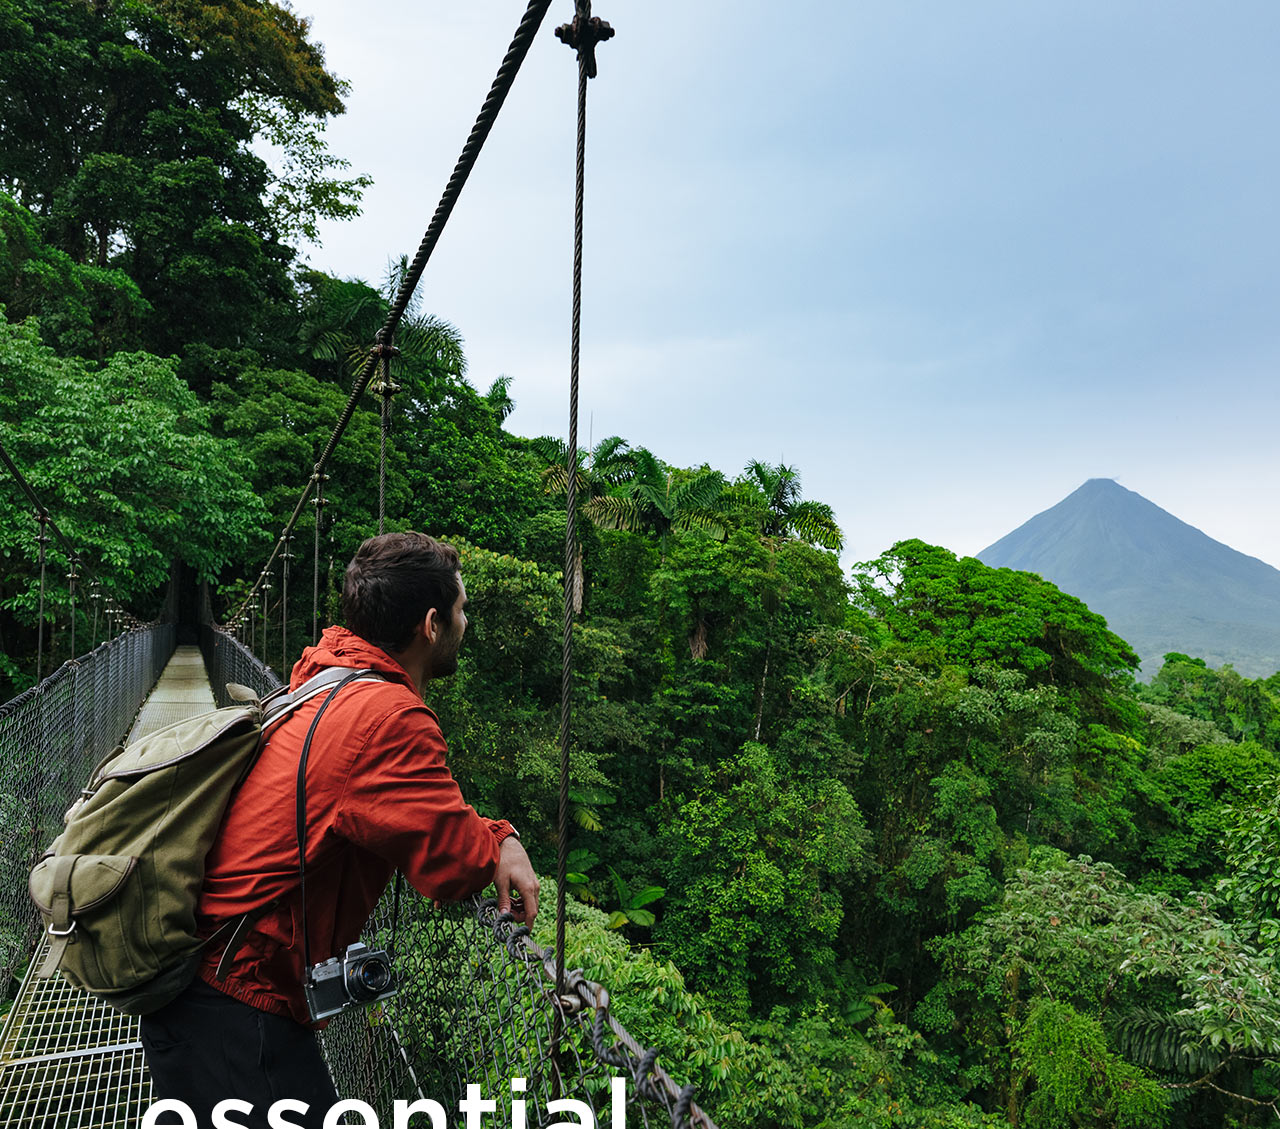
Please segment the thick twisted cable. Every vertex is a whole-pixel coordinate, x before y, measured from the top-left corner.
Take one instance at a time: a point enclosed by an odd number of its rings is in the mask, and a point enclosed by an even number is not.
[[[573,634],[578,576],[576,526],[581,303],[584,217],[586,116],[588,73],[586,53],[580,51],[577,111],[575,210],[570,376],[569,427],[566,463],[567,476],[561,709],[560,736],[556,925],[556,994],[564,992],[564,965],[569,792],[569,759],[571,735],[573,658]],[[578,0],[577,13],[590,17],[590,0]]]
[[[412,263],[405,275],[384,325],[377,335],[379,343],[392,340],[419,280],[438,241],[550,5],[551,0],[531,0],[527,8],[464,146]],[[314,468],[315,474],[323,474],[378,365],[380,351],[374,347],[354,383],[347,402]],[[236,618],[252,600],[279,553],[285,536],[291,532],[305,508],[315,480],[314,476],[306,485],[259,578],[232,619]]]

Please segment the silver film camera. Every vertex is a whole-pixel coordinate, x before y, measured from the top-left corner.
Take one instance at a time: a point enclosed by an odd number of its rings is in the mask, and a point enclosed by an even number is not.
[[[349,946],[343,956],[330,958],[313,966],[304,989],[312,1021],[325,1019],[352,1007],[361,1007],[395,995],[399,987],[387,951],[371,950],[360,941]]]

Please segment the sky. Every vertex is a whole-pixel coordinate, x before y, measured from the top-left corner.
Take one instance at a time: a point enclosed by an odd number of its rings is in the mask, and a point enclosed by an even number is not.
[[[1280,460],[1274,447],[1280,376],[1280,66],[1280,4],[1267,0],[1211,5],[1185,0],[902,0],[819,2],[596,0],[592,10],[615,27],[589,91],[580,435],[583,443],[617,434],[678,466],[710,465],[733,477],[753,458],[798,468],[805,496],[830,503],[847,537],[846,562],[868,559],[913,536],[970,556],[1094,477],[1110,477],[1228,545],[1280,567]],[[424,308],[459,326],[475,386],[509,374],[517,407],[506,426],[518,435],[567,434],[576,61],[552,30],[573,16],[571,0],[555,1],[420,286]],[[309,263],[338,276],[381,280],[389,259],[415,250],[526,5],[518,0],[295,1],[335,73],[351,83],[347,113],[328,125],[330,149],[375,179],[356,221],[323,225]]]

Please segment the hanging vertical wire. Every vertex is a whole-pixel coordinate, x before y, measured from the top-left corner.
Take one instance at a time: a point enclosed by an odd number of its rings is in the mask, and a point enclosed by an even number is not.
[[[375,391],[381,400],[381,425],[378,431],[378,537],[387,532],[387,436],[392,426],[392,401],[389,390],[392,379],[392,360],[388,352],[383,352],[381,366],[381,378]]]
[[[266,579],[261,586],[262,596],[262,635],[263,639],[262,658],[264,665],[270,666],[268,654],[269,644],[268,619],[268,595],[272,586],[270,581]]]
[[[313,645],[319,641],[319,582],[321,533],[323,509],[326,503],[324,497],[324,483],[329,477],[317,471],[314,476],[316,483],[316,495],[313,501],[315,509],[314,551],[313,556],[313,598],[311,638]]]
[[[48,515],[42,509],[35,515],[39,526],[39,533],[37,538],[40,570],[38,620],[38,638],[36,676],[35,680],[37,684],[42,680],[44,642],[46,579],[46,547],[50,539],[47,534]]]
[[[96,648],[98,641],[98,617],[101,600],[101,584],[95,579],[90,582],[90,601],[93,606],[90,649]]]
[[[387,468],[387,450],[391,427],[391,398],[400,387],[392,382],[390,372],[391,358],[400,354],[391,341],[379,342],[374,349],[380,359],[380,378],[373,391],[381,400],[380,419],[378,530],[380,537],[385,531],[385,523]]]
[[[381,361],[379,382],[373,390],[381,399],[380,426],[378,536],[385,534],[385,504],[387,473],[387,449],[391,426],[391,398],[400,387],[391,381],[390,368],[391,358],[400,354],[388,338],[383,340],[383,331],[379,331],[379,340],[374,349]],[[398,921],[403,882],[403,874],[398,868],[395,875],[392,914],[391,919],[393,923]],[[389,952],[394,959],[396,937],[393,929]]]
[[[280,672],[287,682],[289,669],[287,641],[288,631],[288,594],[290,570],[292,533],[286,533],[284,539],[285,544],[282,556],[281,636],[281,664]]]
[[[568,844],[569,768],[572,712],[573,624],[578,604],[576,516],[581,308],[585,180],[586,115],[588,79],[596,75],[595,44],[612,36],[612,27],[592,17],[590,0],[575,0],[574,23],[556,29],[558,39],[577,49],[578,71],[573,278],[570,371],[569,430],[566,458],[567,485],[562,660],[562,689],[560,735],[556,924],[556,993],[563,997],[565,990],[565,917]]]
[[[73,553],[70,558],[68,578],[70,611],[70,657],[76,657],[76,583],[78,579],[77,567],[79,562],[79,556]]]

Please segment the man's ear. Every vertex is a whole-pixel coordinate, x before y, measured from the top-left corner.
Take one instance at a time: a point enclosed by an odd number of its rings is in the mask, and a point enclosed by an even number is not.
[[[440,628],[438,610],[434,607],[429,609],[419,627],[420,632],[429,644],[435,644]]]

